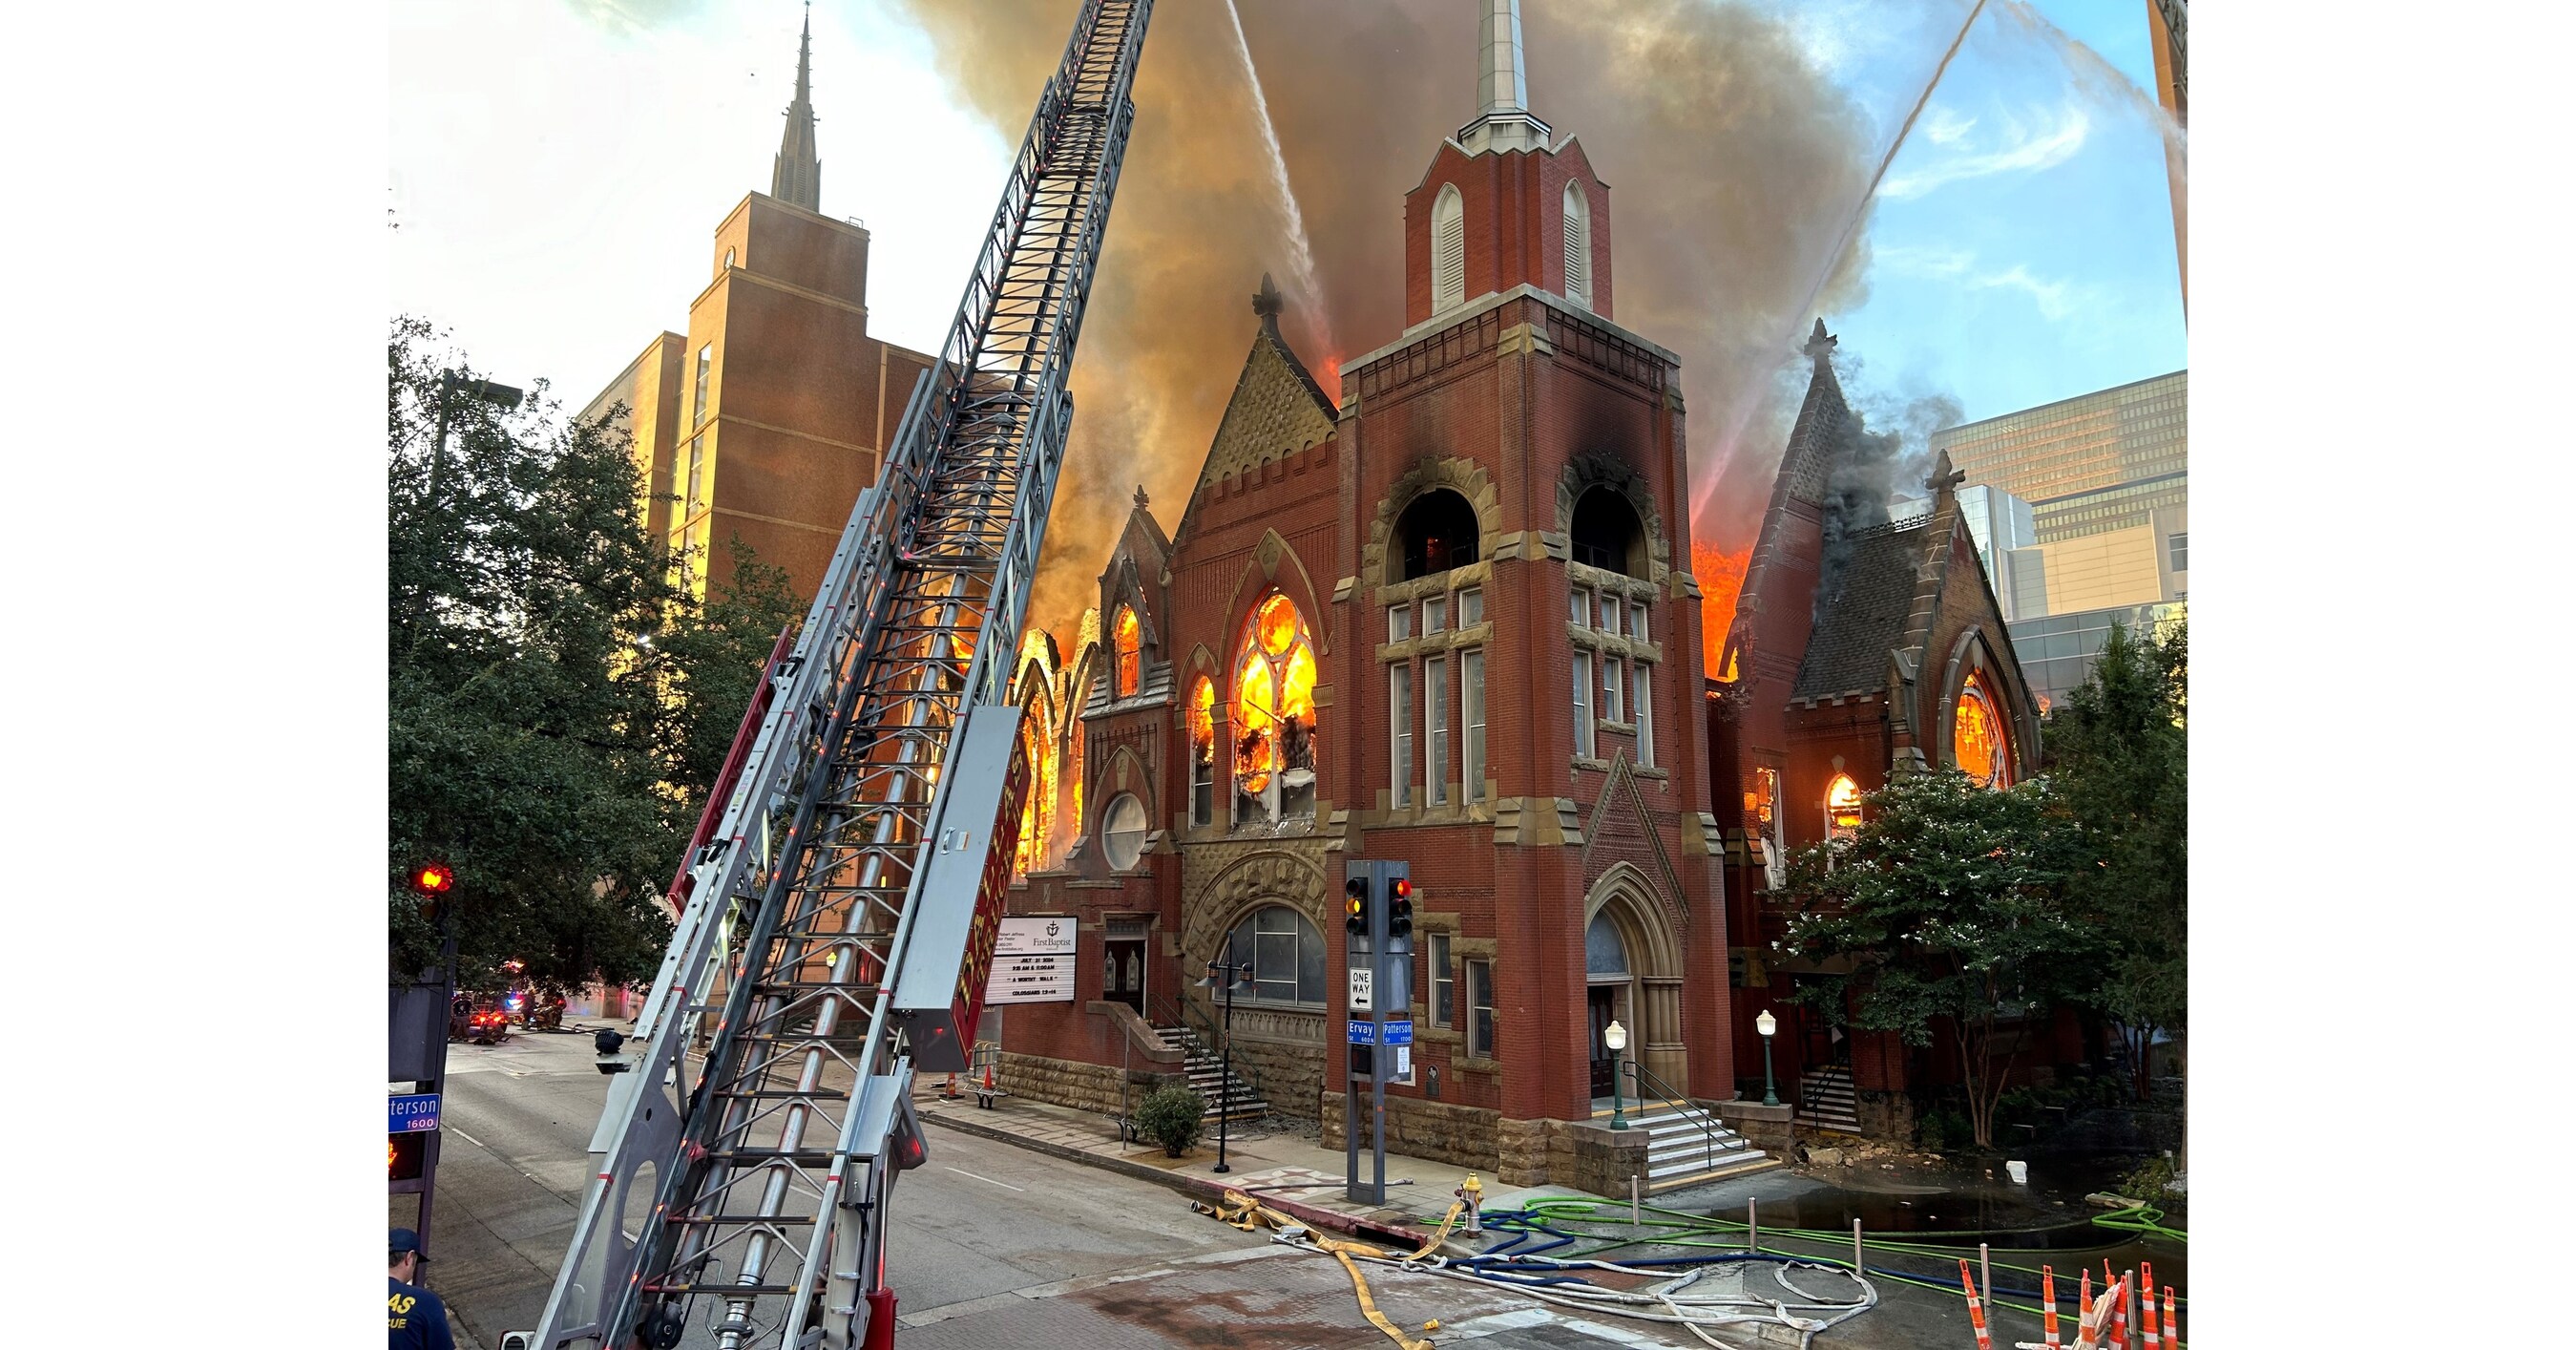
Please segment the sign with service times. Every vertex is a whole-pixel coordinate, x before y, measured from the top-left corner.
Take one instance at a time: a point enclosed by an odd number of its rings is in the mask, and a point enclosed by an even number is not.
[[[990,1006],[1046,1002],[1071,1002],[1075,997],[1076,920],[1070,916],[1023,916],[1002,918],[992,963],[986,1002]]]

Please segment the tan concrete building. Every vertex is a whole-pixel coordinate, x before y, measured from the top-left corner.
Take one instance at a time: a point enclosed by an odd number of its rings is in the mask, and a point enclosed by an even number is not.
[[[873,482],[916,379],[933,358],[868,336],[866,298],[869,234],[860,223],[821,214],[810,86],[810,22],[771,193],[750,192],[717,225],[710,252],[710,280],[690,303],[687,333],[659,333],[583,412],[594,419],[620,403],[652,496],[649,526],[671,549],[675,575],[699,595],[732,573],[730,539],[741,538],[762,561],[785,568],[797,595],[813,594],[858,493]]]

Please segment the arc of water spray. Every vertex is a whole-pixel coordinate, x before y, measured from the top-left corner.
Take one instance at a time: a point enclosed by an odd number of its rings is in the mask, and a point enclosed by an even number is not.
[[[1300,207],[1289,181],[1283,153],[1234,0],[1226,0],[1241,64],[1253,97],[1269,161],[1273,186],[1283,208],[1291,249],[1290,267],[1292,286],[1313,312],[1317,334],[1328,350],[1334,349],[1328,317]]]
[[[1986,4],[1986,0],[1976,0],[1876,166],[1864,190],[1848,214],[1832,249],[1825,255],[1799,305],[1789,319],[1789,330],[1779,348],[1785,351],[1794,345],[1798,334],[1810,320],[1814,304],[1848,248],[1885,175]],[[1756,399],[1739,398],[1723,445],[1736,445]],[[1714,493],[1719,475],[1713,472],[1694,494],[1693,515],[1703,510]]]

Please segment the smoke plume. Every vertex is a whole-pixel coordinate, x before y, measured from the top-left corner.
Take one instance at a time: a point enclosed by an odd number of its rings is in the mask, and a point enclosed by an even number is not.
[[[1899,492],[1923,488],[1933,460],[1929,436],[1962,420],[1961,405],[1945,393],[1902,399],[1887,393],[1873,393],[1856,400],[1833,458],[1829,462],[1824,487],[1821,563],[1811,622],[1821,628],[1829,605],[1841,599],[1845,569],[1854,551],[1853,534],[1891,521],[1891,504]],[[1838,374],[1847,384],[1856,385],[1864,378],[1862,361],[1848,355],[1838,361]],[[1887,430],[1871,431],[1873,422]]]
[[[1859,300],[1863,240],[1832,258],[1876,157],[1869,118],[1811,62],[1784,23],[1740,4],[1687,0],[1630,0],[1618,5],[1538,3],[1523,11],[1532,107],[1562,134],[1576,135],[1612,191],[1616,320],[1680,354],[1695,480],[1718,474],[1720,489],[1694,527],[1705,543],[1741,548],[1757,527],[1790,413],[1776,379],[1809,315],[1795,313],[1823,273],[1819,308],[1838,311]],[[1177,521],[1256,327],[1248,302],[1264,271],[1289,276],[1292,250],[1231,22],[1223,5],[1158,5],[1135,89],[1137,116],[1073,377],[1076,423],[1031,619],[1065,633],[1082,609],[1135,486],[1146,487],[1167,527]],[[1343,359],[1393,340],[1402,328],[1402,203],[1441,141],[1476,114],[1477,8],[1434,0],[1302,0],[1242,6],[1244,32],[1263,81],[1342,351],[1320,347],[1309,300],[1283,315],[1283,328],[1332,394]],[[1062,51],[1076,5],[903,0],[955,75],[962,99],[1016,139]],[[1741,451],[1720,433],[1740,427]]]

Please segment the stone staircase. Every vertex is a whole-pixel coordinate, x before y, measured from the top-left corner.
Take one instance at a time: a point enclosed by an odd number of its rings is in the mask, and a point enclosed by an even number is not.
[[[1183,1051],[1187,1057],[1185,1068],[1190,1088],[1200,1093],[1207,1104],[1203,1119],[1212,1123],[1222,1117],[1233,1122],[1247,1122],[1265,1117],[1270,1109],[1240,1073],[1224,1067],[1217,1054],[1190,1028],[1179,1026],[1158,1026],[1153,1029],[1166,1047]]]
[[[1648,1169],[1643,1188],[1646,1194],[1656,1194],[1783,1165],[1707,1113],[1669,1103],[1655,1103],[1626,1113],[1630,1130],[1646,1129],[1650,1136]],[[1594,1110],[1595,1124],[1607,1123],[1612,1113],[1607,1108]]]
[[[1856,1110],[1856,1097],[1853,1077],[1848,1066],[1827,1065],[1809,1068],[1800,1079],[1795,1116],[1797,1123],[1859,1135],[1861,1129]]]

